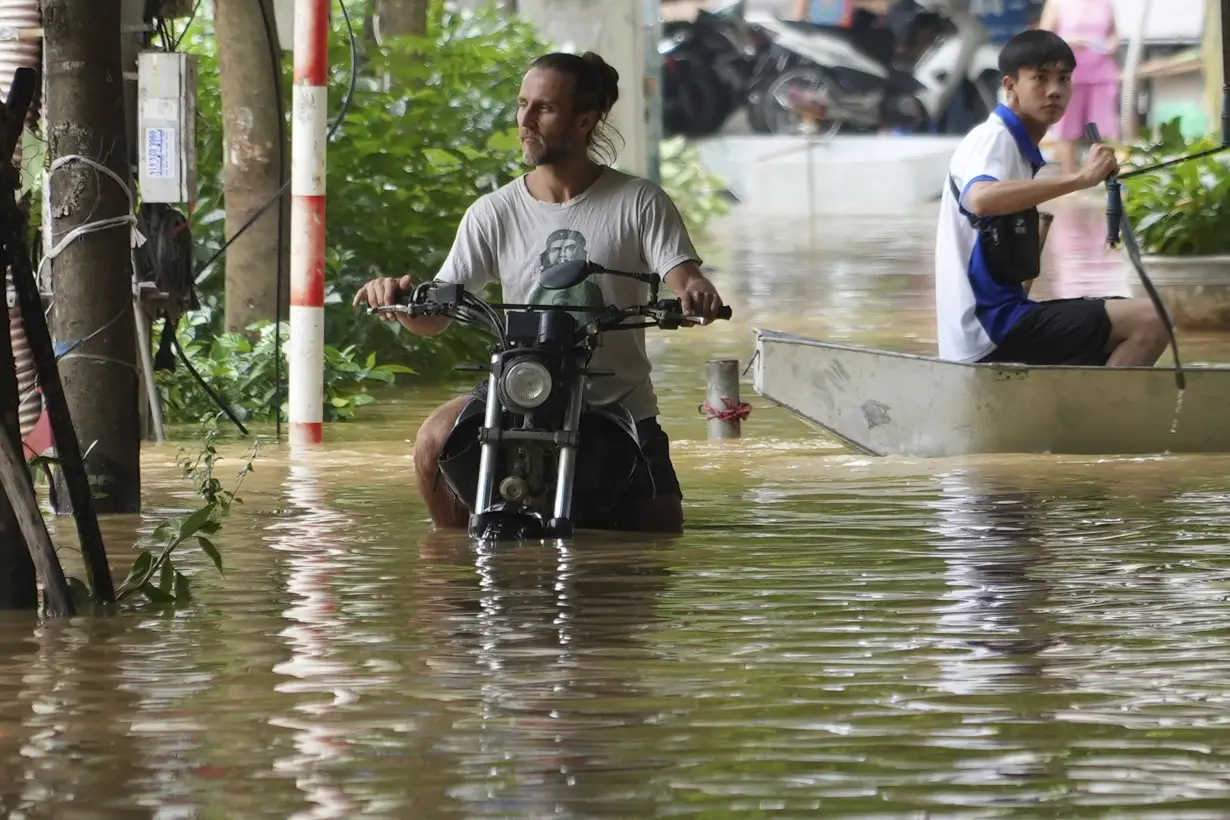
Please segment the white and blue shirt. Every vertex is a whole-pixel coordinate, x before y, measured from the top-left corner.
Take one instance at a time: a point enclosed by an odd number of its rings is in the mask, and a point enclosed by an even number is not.
[[[992,352],[1023,316],[1039,304],[1027,298],[1023,285],[1000,284],[991,277],[983,257],[976,228],[970,223],[966,197],[972,184],[982,181],[1011,181],[1032,179],[1046,162],[1016,113],[1001,103],[984,122],[973,128],[957,147],[950,162],[949,173],[961,195],[959,203],[945,179],[937,227],[935,259],[938,356],[943,359],[962,362],[975,362]]]

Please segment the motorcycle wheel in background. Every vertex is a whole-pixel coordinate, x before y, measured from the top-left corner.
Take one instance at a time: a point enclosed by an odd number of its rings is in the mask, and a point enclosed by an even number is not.
[[[760,63],[753,70],[753,77],[749,82],[744,104],[746,119],[751,130],[755,133],[767,134],[771,133],[769,124],[765,116],[764,99],[779,78],[792,64],[791,59],[776,55],[761,58]]]
[[[832,100],[836,95],[834,86],[823,70],[813,66],[800,66],[788,69],[776,77],[761,84],[749,97],[748,114],[749,123],[753,129],[759,131],[757,125],[764,126],[764,133],[783,134],[800,132],[804,118],[789,106],[788,99],[791,92],[824,97]],[[821,120],[818,124],[822,132],[833,134],[842,127],[842,122],[834,120]]]

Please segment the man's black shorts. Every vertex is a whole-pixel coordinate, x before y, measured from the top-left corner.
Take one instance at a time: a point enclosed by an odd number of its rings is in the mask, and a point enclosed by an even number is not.
[[[979,361],[1036,365],[1106,366],[1109,355],[1107,350],[1112,328],[1103,298],[1076,298],[1044,301],[1019,320],[997,348]]]
[[[669,453],[669,438],[660,425],[656,417],[650,417],[636,423],[637,434],[640,441],[643,454],[648,463],[649,474],[641,480],[635,480],[626,500],[638,500],[642,498],[675,498],[682,499],[682,491]],[[488,381],[482,381],[471,391],[472,395],[485,400],[488,392]]]

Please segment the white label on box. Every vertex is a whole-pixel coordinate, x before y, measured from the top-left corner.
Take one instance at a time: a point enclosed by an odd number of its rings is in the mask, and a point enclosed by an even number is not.
[[[177,175],[174,139],[175,129],[168,127],[145,128],[146,166],[146,174],[149,179],[175,179]]]

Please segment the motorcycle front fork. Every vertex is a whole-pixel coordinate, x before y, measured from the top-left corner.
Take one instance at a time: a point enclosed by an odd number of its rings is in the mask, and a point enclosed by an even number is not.
[[[576,443],[559,448],[556,484],[556,494],[553,511],[553,522],[562,522],[571,519],[577,457],[577,448]],[[576,435],[578,431],[584,403],[585,374],[575,374],[569,389],[569,401],[565,412],[564,432]]]
[[[496,491],[499,441],[490,434],[500,429],[503,409],[499,397],[497,379],[494,369],[489,381],[484,423],[488,436],[481,446],[478,484],[474,512],[481,513],[490,510]],[[552,514],[552,526],[563,527],[571,517],[578,450],[574,444],[559,447],[556,482],[556,491]],[[566,408],[563,432],[577,434],[584,405],[585,374],[575,374],[569,387],[569,400]]]

